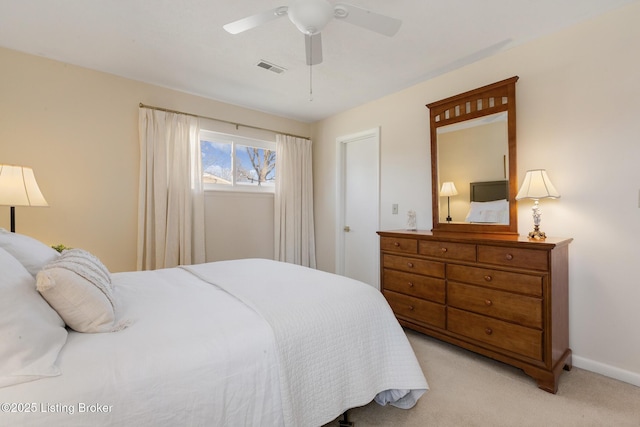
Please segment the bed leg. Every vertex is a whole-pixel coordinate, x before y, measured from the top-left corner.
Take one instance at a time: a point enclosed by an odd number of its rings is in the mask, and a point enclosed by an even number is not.
[[[345,411],[343,415],[343,419],[341,420],[339,420],[339,427],[353,427],[354,425],[354,423],[349,421],[348,418],[348,411]]]

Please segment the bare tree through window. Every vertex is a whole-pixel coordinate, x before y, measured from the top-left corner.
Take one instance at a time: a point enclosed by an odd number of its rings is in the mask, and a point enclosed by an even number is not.
[[[251,170],[247,170],[242,165],[238,170],[240,176],[238,178],[244,174],[243,178],[250,182],[260,184],[273,181],[275,174],[275,161],[276,155],[275,151],[254,147],[244,147],[251,166]]]

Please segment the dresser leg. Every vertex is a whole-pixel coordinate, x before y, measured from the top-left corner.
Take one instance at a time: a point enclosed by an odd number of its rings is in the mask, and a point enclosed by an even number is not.
[[[557,376],[552,372],[544,372],[546,373],[539,374],[534,378],[537,382],[538,387],[543,390],[556,395],[558,389],[558,385]]]
[[[557,393],[558,387],[558,380],[563,370],[571,371],[572,367],[572,353],[570,349],[567,349],[563,358],[562,357],[551,371],[522,368],[526,373],[536,380],[539,388],[546,391],[554,394]]]
[[[568,356],[565,360],[564,366],[564,370],[569,371],[571,371],[572,367],[572,356],[570,352]]]

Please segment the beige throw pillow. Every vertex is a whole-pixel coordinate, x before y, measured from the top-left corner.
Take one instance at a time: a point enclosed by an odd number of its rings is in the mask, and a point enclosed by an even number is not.
[[[116,317],[113,290],[111,284],[110,273],[98,258],[83,249],[71,249],[64,251],[58,259],[45,266],[37,275],[37,289],[46,300],[57,312],[69,327],[79,332],[108,332],[116,330]]]

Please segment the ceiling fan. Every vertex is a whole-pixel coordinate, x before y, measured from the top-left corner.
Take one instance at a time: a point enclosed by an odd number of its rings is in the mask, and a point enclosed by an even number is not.
[[[400,29],[401,21],[397,19],[375,13],[359,7],[342,3],[337,3],[333,6],[326,0],[293,0],[289,6],[282,6],[260,13],[246,17],[222,26],[226,31],[232,34],[237,34],[259,26],[286,15],[290,20],[305,36],[306,61],[309,66],[322,63],[322,42],[320,33],[332,18],[340,20],[391,37]]]

